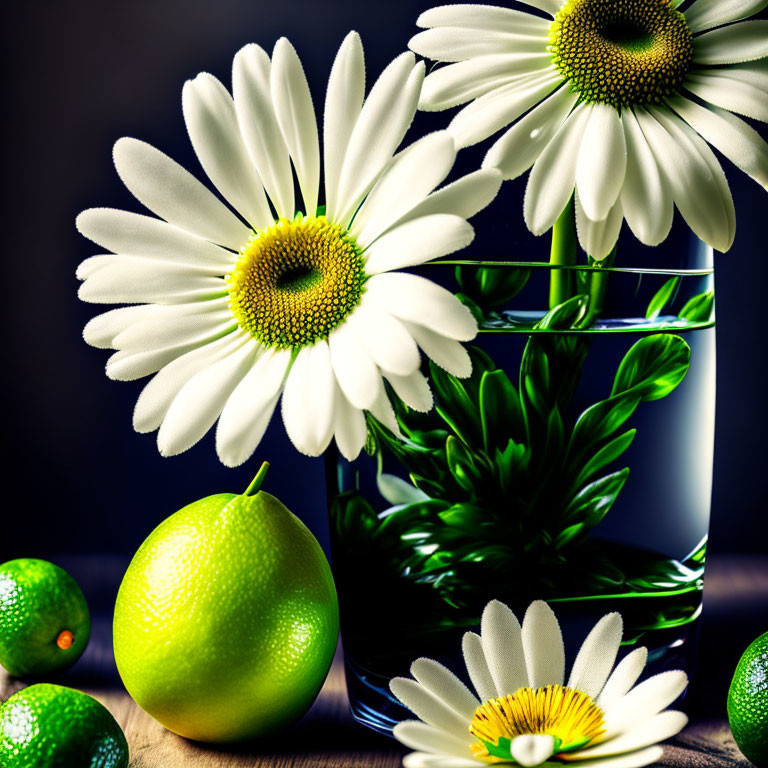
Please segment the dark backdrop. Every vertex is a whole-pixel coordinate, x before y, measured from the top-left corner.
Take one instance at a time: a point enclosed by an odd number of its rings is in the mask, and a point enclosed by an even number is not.
[[[159,147],[197,174],[199,168],[187,141],[181,113],[180,92],[184,80],[205,69],[229,84],[232,56],[241,45],[254,40],[269,50],[279,35],[289,36],[303,58],[317,108],[324,94],[327,74],[339,43],[351,27],[362,33],[370,82],[408,42],[417,13],[434,3],[275,0],[74,0],[70,2],[16,2],[4,8],[3,191],[3,290],[4,474],[0,558],[91,553],[131,554],[156,523],[190,500],[215,492],[244,490],[262,459],[273,461],[268,486],[326,542],[322,460],[302,457],[289,445],[278,416],[251,462],[236,470],[225,469],[216,459],[211,436],[181,457],[162,459],[151,435],[137,435],[131,428],[132,407],[144,382],[110,382],[102,372],[107,353],[87,347],[80,329],[100,308],[76,300],[75,266],[96,249],[74,231],[74,216],[83,208],[101,205],[140,209],[119,182],[111,163],[111,146],[120,135],[135,135]],[[733,250],[717,257],[718,371],[717,433],[712,534],[714,551],[767,551],[763,531],[766,430],[763,317],[768,273],[765,234],[768,194],[726,163],[738,212],[738,231]],[[509,209],[522,238],[520,189],[514,189]],[[448,123],[444,113],[434,127]]]

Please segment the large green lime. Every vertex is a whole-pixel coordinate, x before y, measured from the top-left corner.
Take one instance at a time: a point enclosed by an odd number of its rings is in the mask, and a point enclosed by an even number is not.
[[[90,616],[84,596],[74,579],[63,569],[48,561],[36,559],[16,559],[0,565],[0,662],[10,674],[19,677],[31,675],[38,676],[63,670],[75,663],[84,651],[90,637]]]
[[[5,768],[128,768],[128,747],[124,734],[110,712],[95,699],[79,691],[56,685],[38,684],[23,689],[12,696],[0,706],[0,764]]]
[[[312,704],[327,674],[335,649],[338,631],[338,603],[329,565],[320,547],[308,529],[276,498],[259,489],[266,465],[244,495],[219,494],[191,503],[164,521],[146,539],[131,562],[118,593],[114,621],[114,644],[117,666],[127,690],[141,707],[174,733],[200,741],[224,742],[258,737],[297,720]]]
[[[738,664],[729,689],[727,707],[730,726],[736,742],[743,753],[757,768],[765,768],[768,764],[768,631],[753,642],[747,649]]]

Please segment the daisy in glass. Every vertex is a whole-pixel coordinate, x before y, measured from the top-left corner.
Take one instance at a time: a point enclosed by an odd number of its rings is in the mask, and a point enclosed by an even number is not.
[[[470,102],[452,120],[449,128],[461,148],[472,145],[505,128],[488,152],[483,165],[497,167],[510,180],[531,169],[524,201],[524,219],[534,235],[549,231],[574,194],[579,240],[585,251],[597,260],[605,257],[616,243],[623,220],[642,243],[656,246],[669,234],[675,206],[697,236],[718,250],[726,251],[734,241],[735,217],[732,198],[724,173],[708,142],[765,188],[768,183],[768,145],[752,127],[731,112],[768,122],[768,20],[744,20],[768,5],[767,0],[695,0],[681,11],[673,0],[523,0],[534,12],[483,5],[444,5],[424,12],[416,23],[428,29],[411,38],[410,48],[427,58],[451,64],[436,69],[426,78],[420,104],[424,110],[441,110]]]
[[[683,693],[688,679],[682,671],[664,672],[636,685],[647,660],[646,648],[636,648],[614,667],[622,636],[622,619],[618,613],[608,614],[596,624],[583,643],[565,683],[565,655],[560,627],[552,610],[542,600],[531,603],[521,626],[508,606],[492,600],[483,611],[480,635],[468,631],[463,638],[463,655],[476,695],[440,663],[422,657],[411,665],[412,678],[395,678],[390,683],[393,694],[420,718],[395,725],[394,737],[416,751],[403,759],[405,768],[474,768],[483,763],[509,763],[523,766],[592,765],[608,768],[635,768],[655,762],[663,753],[658,743],[678,733],[688,721],[684,713],[665,709]]]
[[[301,62],[287,39],[278,40],[271,58],[257,45],[247,45],[233,59],[233,97],[218,80],[205,72],[184,85],[183,112],[192,145],[208,178],[231,208],[165,154],[136,139],[119,139],[113,152],[117,171],[132,194],[158,218],[106,208],[85,210],[76,220],[80,232],[113,254],[93,256],[79,266],[80,298],[88,302],[133,304],[95,317],[83,331],[88,344],[118,350],[107,362],[107,376],[124,381],[155,374],[138,398],[133,423],[139,433],[157,430],[160,453],[176,455],[196,444],[218,419],[215,446],[222,462],[233,467],[245,461],[257,447],[280,397],[285,430],[299,451],[319,456],[334,437],[343,456],[353,459],[366,440],[365,410],[398,432],[383,380],[412,408],[429,411],[433,398],[420,368],[420,350],[455,376],[469,376],[470,360],[460,342],[472,339],[478,330],[470,313],[451,293],[426,279],[394,270],[424,263],[467,246],[474,234],[466,220],[492,200],[501,182],[497,170],[480,170],[436,191],[453,166],[456,152],[450,133],[435,132],[397,152],[416,111],[425,68],[409,51],[388,65],[365,98],[364,53],[357,33],[349,33],[337,54],[328,83],[323,125],[324,203],[319,208],[321,149],[313,104]]]

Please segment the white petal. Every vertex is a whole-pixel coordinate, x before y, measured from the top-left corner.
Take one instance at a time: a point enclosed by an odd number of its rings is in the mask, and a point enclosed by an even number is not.
[[[429,500],[429,496],[405,480],[395,475],[382,472],[377,475],[377,488],[382,497],[392,505],[408,504],[421,502]]]
[[[240,49],[234,58],[232,75],[234,104],[240,131],[249,155],[274,206],[279,217],[292,219],[295,212],[293,180],[289,153],[278,124],[272,101],[270,81],[271,64],[267,53],[259,45],[249,44]]]
[[[752,83],[732,78],[729,69],[724,69],[721,74],[697,73],[689,75],[684,83],[685,87],[701,99],[722,108],[745,115],[750,118],[768,122],[768,86],[761,88]]]
[[[466,719],[467,727],[473,716],[475,711],[482,704],[455,675],[443,665],[433,660],[426,658],[419,658],[411,666],[411,674],[423,687]],[[413,747],[420,750],[422,747]]]
[[[466,350],[459,342],[441,335],[423,326],[404,321],[406,327],[416,342],[426,355],[442,368],[458,378],[465,378],[471,375],[472,365],[469,355]]]
[[[545,33],[551,22],[526,12],[490,5],[460,3],[435,7],[421,13],[416,22],[417,26],[424,28],[439,27],[462,27],[468,29],[515,32],[525,30],[537,31],[543,28]],[[553,0],[550,7],[556,12],[559,4]]]
[[[454,137],[458,148],[467,147],[482,141],[514,121],[529,109],[541,101],[562,82],[562,76],[551,66],[547,69],[534,75],[523,77],[497,88],[472,102],[458,113],[448,126],[448,130]]]
[[[579,104],[564,122],[533,165],[526,188],[523,208],[525,221],[530,231],[537,235],[541,234],[551,228],[570,199],[574,189],[578,151],[590,110]]]
[[[594,627],[584,641],[573,664],[567,687],[581,691],[594,699],[599,695],[613,667],[622,638],[623,624],[620,613],[610,613],[603,617]]]
[[[291,359],[291,350],[268,349],[259,357],[228,399],[222,411],[216,430],[216,447],[219,458],[225,466],[234,467],[241,465],[253,454],[262,439],[276,406]]]
[[[441,755],[450,755],[467,759],[467,755],[471,755],[467,742],[443,730],[438,729],[419,721],[408,720],[397,724],[393,730],[393,735],[396,739],[409,748]]]
[[[567,87],[563,87],[547,98],[509,129],[492,145],[483,162],[483,167],[497,167],[506,179],[514,179],[529,169],[568,116],[577,102],[578,94],[570,91]]]
[[[637,109],[636,114],[644,135],[655,155],[659,168],[680,212],[696,235],[719,251],[727,251],[732,243],[735,232],[735,215],[732,198],[722,169],[709,148],[687,124],[666,110],[656,109],[649,110]]]
[[[415,266],[452,253],[465,247],[471,243],[474,237],[474,229],[463,218],[449,214],[434,214],[407,221],[388,231],[373,243],[363,254],[366,259],[365,270],[369,276],[410,266]]]
[[[644,681],[631,690],[623,698],[616,702],[605,711],[606,740],[626,731],[636,723],[640,723],[665,709],[683,693],[688,683],[688,679],[684,672],[676,670],[661,673]]]
[[[565,658],[563,639],[559,624],[553,611],[544,601],[532,602],[526,612],[522,626],[522,641],[529,685],[533,688],[543,687],[549,685],[562,685],[564,680]]]
[[[77,279],[82,281],[87,279],[106,266],[118,263],[127,257],[116,254],[101,254],[86,258],[78,265],[75,274]]]
[[[149,382],[142,391],[135,406],[133,417],[133,426],[138,433],[146,433],[156,430],[162,422],[173,400],[181,389],[195,374],[233,352],[243,344],[243,337],[237,334],[231,335],[192,350],[178,357],[163,367]]]
[[[353,461],[359,454],[365,443],[367,435],[367,426],[363,412],[359,409],[354,407],[347,399],[339,387],[337,386],[334,407],[334,425],[333,429],[337,446],[341,454],[349,461]]]
[[[329,78],[324,111],[324,154],[325,198],[327,215],[332,218],[337,209],[338,184],[345,153],[356,121],[360,113],[365,95],[365,66],[363,49],[359,34],[351,31],[344,40],[335,58]]]
[[[441,335],[460,341],[469,341],[475,338],[477,331],[477,324],[469,309],[458,300],[450,291],[423,277],[405,273],[394,272],[373,276],[366,284],[366,299],[374,303],[382,309],[401,319],[430,328]]]
[[[538,766],[547,761],[554,751],[554,737],[550,735],[540,734],[525,734],[512,739],[510,752],[513,758],[522,766]]]
[[[761,59],[761,60],[731,65],[725,69],[719,68],[698,71],[697,74],[703,75],[722,76],[737,80],[741,82],[750,84],[762,91],[768,93],[768,59]]]
[[[463,635],[462,650],[465,664],[470,678],[480,700],[485,701],[497,697],[496,686],[486,661],[481,638],[473,632],[468,632]]]
[[[280,38],[274,47],[270,77],[272,99],[278,123],[294,164],[304,202],[306,216],[314,216],[317,208],[320,172],[319,138],[313,103],[303,68],[295,49],[286,38]]]
[[[400,376],[387,372],[386,377],[392,386],[397,396],[409,407],[420,412],[427,412],[431,410],[434,402],[431,390],[427,380],[418,370],[407,376]]]
[[[333,435],[335,388],[335,380],[332,369],[328,342],[322,340],[309,347],[301,348],[288,374],[282,398],[282,415],[287,434],[298,451],[310,456],[319,456],[327,447]]]
[[[600,758],[578,762],[579,752],[570,753],[565,760],[569,761],[573,761],[581,768],[586,768],[591,765],[597,768],[641,768],[657,762],[663,756],[663,748],[656,746],[618,757]]]
[[[469,722],[449,706],[436,697],[420,684],[408,678],[396,677],[390,681],[390,688],[393,694],[410,709],[415,713],[420,720],[436,728],[455,734],[468,732]]]
[[[691,31],[695,33],[752,16],[768,6],[768,0],[697,0],[684,11],[686,20]]]
[[[377,421],[391,431],[393,435],[400,439],[404,439],[399,427],[395,413],[386,393],[385,388],[382,381],[380,380],[375,399],[368,410]]]
[[[546,69],[551,64],[551,56],[545,52],[540,53],[505,53],[482,56],[436,68],[425,79],[419,103],[420,110],[439,111],[463,104],[519,77]]]
[[[76,225],[81,234],[116,254],[133,255],[207,268],[211,274],[223,274],[230,269],[236,260],[236,254],[208,242],[177,227],[155,218],[117,209],[95,208],[84,211],[77,216]]]
[[[364,198],[390,161],[412,121],[416,110],[424,74],[424,63],[415,64],[415,58],[412,53],[403,53],[387,66],[374,85],[365,102],[350,136],[338,182],[337,208],[328,212],[329,217],[344,225],[348,223]]]
[[[535,32],[524,29],[520,32],[512,32],[493,30],[480,30],[470,31],[457,27],[435,27],[418,33],[409,40],[409,48],[423,57],[442,62],[458,62],[477,57],[515,52],[524,53],[546,53],[548,44],[547,22],[542,19],[540,27]]]
[[[84,340],[91,346],[104,349],[113,348],[113,342],[116,336],[133,324],[149,318],[158,317],[163,311],[155,305],[137,305],[118,308],[96,316],[89,321],[84,328],[83,333]]]
[[[626,175],[620,197],[621,208],[628,225],[638,239],[646,245],[654,246],[663,241],[667,236],[672,226],[674,211],[672,196],[667,184],[663,180],[657,162],[632,110],[627,109],[622,112],[622,119],[627,147],[627,166]]]
[[[173,400],[158,431],[158,447],[163,456],[176,455],[192,447],[205,435],[215,422],[232,392],[253,364],[258,347],[249,339],[243,346],[222,359],[204,368],[189,379]]]
[[[597,103],[590,108],[590,113],[580,145],[576,171],[576,188],[586,215],[595,222],[605,219],[619,196],[626,172],[627,154],[623,125],[617,109],[609,105]]]
[[[601,709],[605,710],[627,693],[638,680],[647,662],[648,652],[645,647],[639,647],[632,651],[618,664],[609,677],[596,702]]]
[[[760,184],[763,188],[768,189],[768,143],[759,135],[757,131],[742,120],[728,112],[715,107],[707,108],[679,96],[668,101],[669,105],[700,135],[748,175]]]
[[[667,710],[648,719],[621,735],[603,742],[595,747],[589,747],[578,752],[578,759],[588,759],[622,754],[653,745],[661,742],[677,734],[684,728],[688,721],[688,716],[679,711]]]
[[[201,73],[194,79],[185,83],[182,93],[182,104],[185,121],[192,145],[203,168],[213,184],[255,230],[269,225],[273,220],[263,187],[248,154],[241,136],[231,96],[220,82],[210,74]]]
[[[527,673],[520,625],[513,613],[507,606],[497,600],[492,600],[484,609],[481,620],[481,636],[485,658],[494,681],[498,697],[515,693],[518,689],[529,684]]]
[[[413,752],[404,756],[402,762],[404,768],[477,768],[477,761],[473,759],[465,759],[457,757],[453,757],[442,754],[433,754],[421,752]]]
[[[385,371],[394,373],[401,376],[407,376],[417,370],[420,364],[420,357],[417,346],[409,332],[402,322],[374,304],[364,300],[348,320],[360,343],[374,362]]]
[[[179,357],[199,347],[199,344],[188,343],[146,350],[124,350],[116,352],[107,360],[106,369],[106,374],[109,379],[120,381],[132,381],[155,373]]]
[[[579,241],[583,250],[599,262],[608,256],[618,240],[623,220],[623,213],[621,203],[617,201],[604,220],[598,221],[593,221],[586,216],[580,197],[577,192],[576,199],[576,222]]]
[[[354,218],[350,232],[360,246],[364,248],[434,190],[445,178],[453,166],[456,156],[456,149],[451,135],[444,131],[438,131],[422,138],[398,154],[373,188]]]
[[[250,233],[247,227],[212,193],[191,174],[165,154],[146,143],[132,138],[121,138],[114,144],[113,155],[118,174],[129,191],[147,208],[161,218],[182,229],[212,242],[237,250],[248,241]]]
[[[342,391],[351,404],[358,409],[368,409],[373,402],[380,386],[380,372],[360,340],[351,323],[347,321],[329,334],[329,342],[332,363],[336,379]]]
[[[754,60],[768,56],[768,21],[759,20],[742,22],[708,32],[693,39],[693,62],[698,65],[727,64]]]

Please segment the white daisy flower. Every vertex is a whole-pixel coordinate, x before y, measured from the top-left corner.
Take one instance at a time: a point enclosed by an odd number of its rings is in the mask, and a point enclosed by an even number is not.
[[[181,100],[190,140],[206,174],[231,209],[189,173],[157,149],[132,138],[119,139],[113,152],[117,172],[133,195],[159,218],[105,208],[86,210],[77,219],[78,230],[112,254],[94,256],[79,265],[80,298],[88,302],[136,304],[97,316],[84,328],[86,342],[118,351],[107,362],[107,376],[125,381],[155,374],[138,398],[133,421],[137,432],[157,431],[161,454],[176,455],[197,443],[218,419],[216,445],[221,462],[232,467],[243,463],[258,446],[281,394],[284,425],[294,445],[305,454],[320,455],[334,437],[343,456],[355,458],[366,440],[365,410],[397,432],[383,379],[410,407],[429,411],[433,396],[420,367],[420,350],[457,377],[470,375],[470,359],[460,343],[474,338],[477,328],[471,314],[450,292],[425,279],[393,270],[424,263],[467,246],[475,234],[466,220],[492,200],[501,184],[498,171],[480,170],[436,191],[454,165],[456,151],[450,133],[434,132],[395,154],[415,114],[425,69],[409,51],[388,65],[365,98],[364,54],[359,36],[353,32],[344,40],[329,76],[323,126],[324,206],[319,209],[321,153],[314,108],[301,62],[287,39],[278,40],[271,59],[258,45],[246,45],[233,59],[233,97],[217,79],[205,72],[185,84]]]
[[[523,766],[598,765],[607,768],[636,768],[657,761],[663,752],[658,743],[678,733],[688,723],[685,713],[665,709],[682,694],[688,682],[684,671],[667,671],[635,685],[645,666],[648,650],[638,647],[614,667],[622,636],[621,614],[609,613],[596,624],[581,646],[565,684],[565,655],[561,631],[554,613],[544,601],[532,602],[521,625],[507,605],[492,600],[483,611],[480,635],[468,631],[463,638],[463,657],[476,694],[440,663],[421,657],[411,667],[412,678],[394,678],[390,685],[393,694],[421,719],[396,724],[393,735],[405,745],[418,751],[407,755],[403,761],[405,768],[475,768],[482,763],[509,763]]]
[[[428,29],[411,38],[410,48],[425,57],[450,64],[434,70],[425,80],[419,107],[426,110],[440,110],[471,102],[456,114],[449,127],[461,148],[473,145],[506,128],[485,157],[484,167],[498,167],[509,180],[531,169],[524,202],[524,218],[529,229],[538,236],[551,228],[575,191],[578,234],[582,247],[597,260],[605,257],[616,243],[624,219],[641,242],[655,246],[668,236],[675,206],[698,237],[722,252],[732,246],[735,230],[734,206],[726,178],[707,141],[763,187],[768,187],[768,145],[752,127],[731,112],[768,122],[768,20],[742,20],[768,6],[768,0],[695,0],[682,12],[669,0],[520,0],[546,15],[486,5],[444,5],[424,12],[416,23]]]

